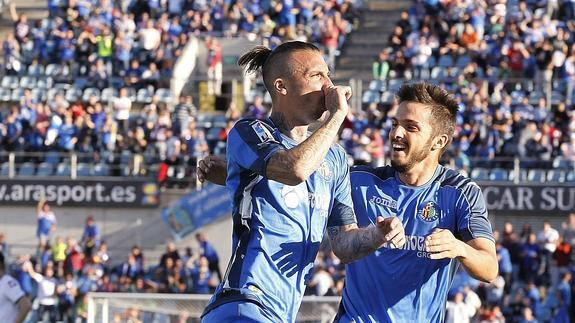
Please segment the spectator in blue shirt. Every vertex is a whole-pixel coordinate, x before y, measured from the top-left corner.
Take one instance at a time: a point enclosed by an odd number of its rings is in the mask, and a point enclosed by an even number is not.
[[[208,261],[208,267],[211,273],[216,272],[220,281],[222,280],[221,272],[219,266],[219,258],[217,253],[215,249],[211,243],[207,241],[206,236],[202,233],[196,233],[196,240],[197,240],[201,250],[200,255],[205,257]]]
[[[96,251],[99,246],[100,240],[100,231],[98,227],[95,223],[92,215],[90,215],[86,218],[86,222],[84,230],[81,241],[84,246],[84,253],[86,258],[90,258],[95,251]]]

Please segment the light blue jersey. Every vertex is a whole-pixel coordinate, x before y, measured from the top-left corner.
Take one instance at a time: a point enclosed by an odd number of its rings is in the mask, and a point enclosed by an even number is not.
[[[425,250],[424,239],[436,228],[449,229],[459,240],[468,241],[480,237],[493,240],[491,226],[487,218],[487,211],[480,188],[474,182],[452,170],[439,166],[431,180],[425,185],[417,187],[402,184],[391,166],[374,169],[365,167],[351,169],[352,197],[359,227],[365,227],[375,222],[376,216],[397,216],[405,227],[406,243],[401,249],[381,248],[365,258],[347,265],[344,291],[337,322],[443,322],[447,296],[458,262],[450,259],[432,260]]]
[[[223,282],[217,289],[205,312],[209,316],[211,311],[218,312],[218,306],[231,302],[250,302],[262,307],[273,321],[294,322],[302,299],[306,283],[313,271],[313,265],[327,226],[338,226],[355,223],[350,192],[349,175],[346,154],[341,147],[334,145],[330,148],[321,167],[304,182],[296,186],[289,186],[266,178],[267,161],[279,150],[292,148],[298,144],[280,133],[270,120],[263,121],[250,119],[244,119],[237,122],[228,137],[227,150],[228,177],[226,185],[233,197],[233,253]],[[212,313],[213,318],[222,317]]]

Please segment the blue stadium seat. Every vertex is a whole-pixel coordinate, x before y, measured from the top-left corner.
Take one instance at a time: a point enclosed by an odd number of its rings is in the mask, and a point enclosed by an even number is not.
[[[490,180],[495,181],[508,181],[509,179],[509,174],[507,170],[505,169],[499,168],[495,168],[493,169],[492,169],[489,176]]]
[[[150,103],[152,99],[152,96],[148,88],[143,88],[137,91],[136,101],[142,103]]]
[[[87,78],[83,77],[76,77],[73,84],[73,87],[80,89],[84,89],[89,84],[89,80]]]
[[[389,104],[389,105],[393,103],[394,98],[394,94],[388,91],[384,91],[381,96],[380,101],[381,102],[385,104]]]
[[[365,91],[362,96],[362,102],[365,103],[369,104],[378,102],[380,97],[379,92],[375,91],[367,90],[369,91]]]
[[[54,172],[54,164],[53,164],[46,162],[42,162],[44,163],[40,163],[37,170],[36,176],[52,176]]]
[[[95,176],[99,176],[103,177],[105,176],[109,176],[109,167],[108,165],[103,163],[98,163],[100,164],[95,164],[93,170],[93,175]]]
[[[46,88],[51,88],[53,84],[53,79],[49,77],[42,77],[37,79],[36,87],[39,88],[48,89]]]
[[[527,178],[529,182],[545,182],[546,180],[546,171],[541,169],[531,169],[533,170],[529,170],[528,174],[528,178]]]
[[[453,57],[450,55],[442,55],[439,60],[438,65],[442,67],[450,67],[454,65]]]
[[[46,89],[42,88],[33,88],[31,92],[33,97],[37,100],[40,101],[46,101],[47,97],[47,93]]]
[[[198,113],[196,120],[198,129],[199,128],[208,128],[212,127],[212,116],[208,114],[204,113]]]
[[[32,176],[35,174],[36,170],[34,163],[30,162],[24,162],[20,167],[18,171],[18,175],[21,176]]]
[[[35,77],[27,76],[23,76],[20,80],[20,87],[23,88],[27,88],[31,89],[36,87],[36,85],[37,81]]]
[[[565,172],[561,170],[553,169],[548,171],[547,172],[547,181],[552,182],[564,182],[565,178]]]
[[[66,91],[66,93],[65,97],[68,102],[74,102],[78,100],[82,97],[82,90],[78,88],[74,87],[72,87]]]
[[[459,57],[458,57],[457,61],[455,65],[460,68],[462,69],[466,67],[472,60],[470,56],[464,55]]]
[[[563,158],[558,157],[553,160],[553,168],[558,169],[567,170],[571,170],[575,169],[574,167],[575,163],[574,162]]]
[[[71,168],[69,164],[69,163],[65,162],[67,163],[62,163],[58,164],[56,174],[56,176],[64,176],[68,177],[71,176]]]
[[[371,80],[369,84],[369,90],[374,91],[380,91],[384,82],[383,82],[380,80]]]
[[[92,172],[90,168],[90,165],[85,163],[78,163],[77,166],[77,170],[76,175],[79,177],[84,177],[91,176],[92,174]]]
[[[171,102],[172,98],[171,99],[171,94],[169,89],[161,88],[159,89],[157,89],[155,94],[158,98],[159,102],[167,103]]]
[[[116,89],[110,88],[104,88],[101,93],[101,97],[100,97],[102,102],[109,102],[114,99],[113,98],[118,96],[118,92]]]
[[[484,168],[473,168],[471,172],[470,177],[475,180],[481,181],[485,181],[489,180],[489,170]]]
[[[46,152],[44,162],[54,165],[56,165],[60,163],[60,155],[58,152],[54,151],[48,151],[50,152]]]
[[[28,68],[28,72],[27,70],[28,75],[35,76],[39,76],[44,74],[44,66],[40,64],[35,64],[37,65],[30,65]]]
[[[447,75],[447,70],[444,68],[440,66],[435,66],[437,67],[433,67],[431,73],[430,77],[433,79],[444,79]]]
[[[90,87],[85,89],[82,98],[82,100],[86,102],[90,100],[88,99],[93,95],[94,95],[99,98],[100,96],[100,91],[98,88],[92,87]]]
[[[24,89],[22,88],[16,88],[18,89],[13,89],[11,95],[11,101],[19,102],[22,97],[23,97],[24,93]]]
[[[6,88],[14,89],[19,87],[19,81],[17,76],[11,76],[7,75],[9,76],[4,76],[1,81],[0,84],[1,87]]]
[[[45,71],[45,75],[50,76],[56,76],[60,75],[62,70],[60,65],[58,64],[49,64],[48,66],[47,64]]]
[[[4,87],[0,88],[0,101],[7,102],[9,102],[11,99],[11,90],[7,88],[2,88]]]
[[[518,182],[523,182],[527,181],[528,176],[526,175],[528,174],[526,169],[521,169],[518,174],[513,170],[509,172],[509,179],[510,181],[514,181],[517,179]]]
[[[225,116],[225,114],[215,114],[213,117],[213,127],[221,128],[225,128],[227,125],[227,120]]]
[[[46,94],[48,102],[49,101],[53,101],[55,96],[59,93],[64,94],[66,93],[62,90],[57,88],[50,88],[47,92]]]
[[[565,179],[568,182],[575,182],[575,171],[570,171],[566,174]]]
[[[7,177],[9,176],[9,163],[5,162],[4,164],[3,162],[0,168],[0,176]]]
[[[394,93],[398,91],[402,84],[402,80],[394,79],[392,79],[388,81],[388,91]]]

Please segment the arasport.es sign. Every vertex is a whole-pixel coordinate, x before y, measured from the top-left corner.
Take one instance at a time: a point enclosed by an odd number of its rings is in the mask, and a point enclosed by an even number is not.
[[[159,189],[157,184],[153,181],[115,180],[31,180],[4,180],[0,181],[0,205],[33,205],[43,198],[48,202],[56,206],[87,206],[110,207],[157,207],[159,203]]]
[[[575,186],[571,185],[561,185],[557,184],[553,185],[524,185],[480,183],[488,210],[493,211],[500,211],[511,214],[546,214],[559,215],[568,214],[575,211]]]

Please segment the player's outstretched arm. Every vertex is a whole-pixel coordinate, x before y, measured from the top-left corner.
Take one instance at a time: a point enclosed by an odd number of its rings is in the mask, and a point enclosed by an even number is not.
[[[203,182],[207,181],[211,182],[215,184],[224,186],[226,181],[227,175],[227,164],[225,160],[215,156],[210,155],[206,157],[199,161],[196,173],[199,181],[203,183]]]
[[[486,238],[476,238],[471,240],[466,243],[456,238],[450,230],[436,228],[426,239],[425,243],[427,252],[431,253],[430,259],[457,258],[472,277],[485,282],[491,282],[497,277],[498,271],[498,264],[494,242]]]
[[[396,217],[382,218],[384,217],[377,217],[376,224],[365,228],[358,228],[357,224],[329,227],[328,232],[332,248],[336,256],[340,258],[342,262],[349,263],[360,259],[368,255],[387,244],[391,247],[396,248],[401,248],[406,242],[404,228],[400,220]]]

